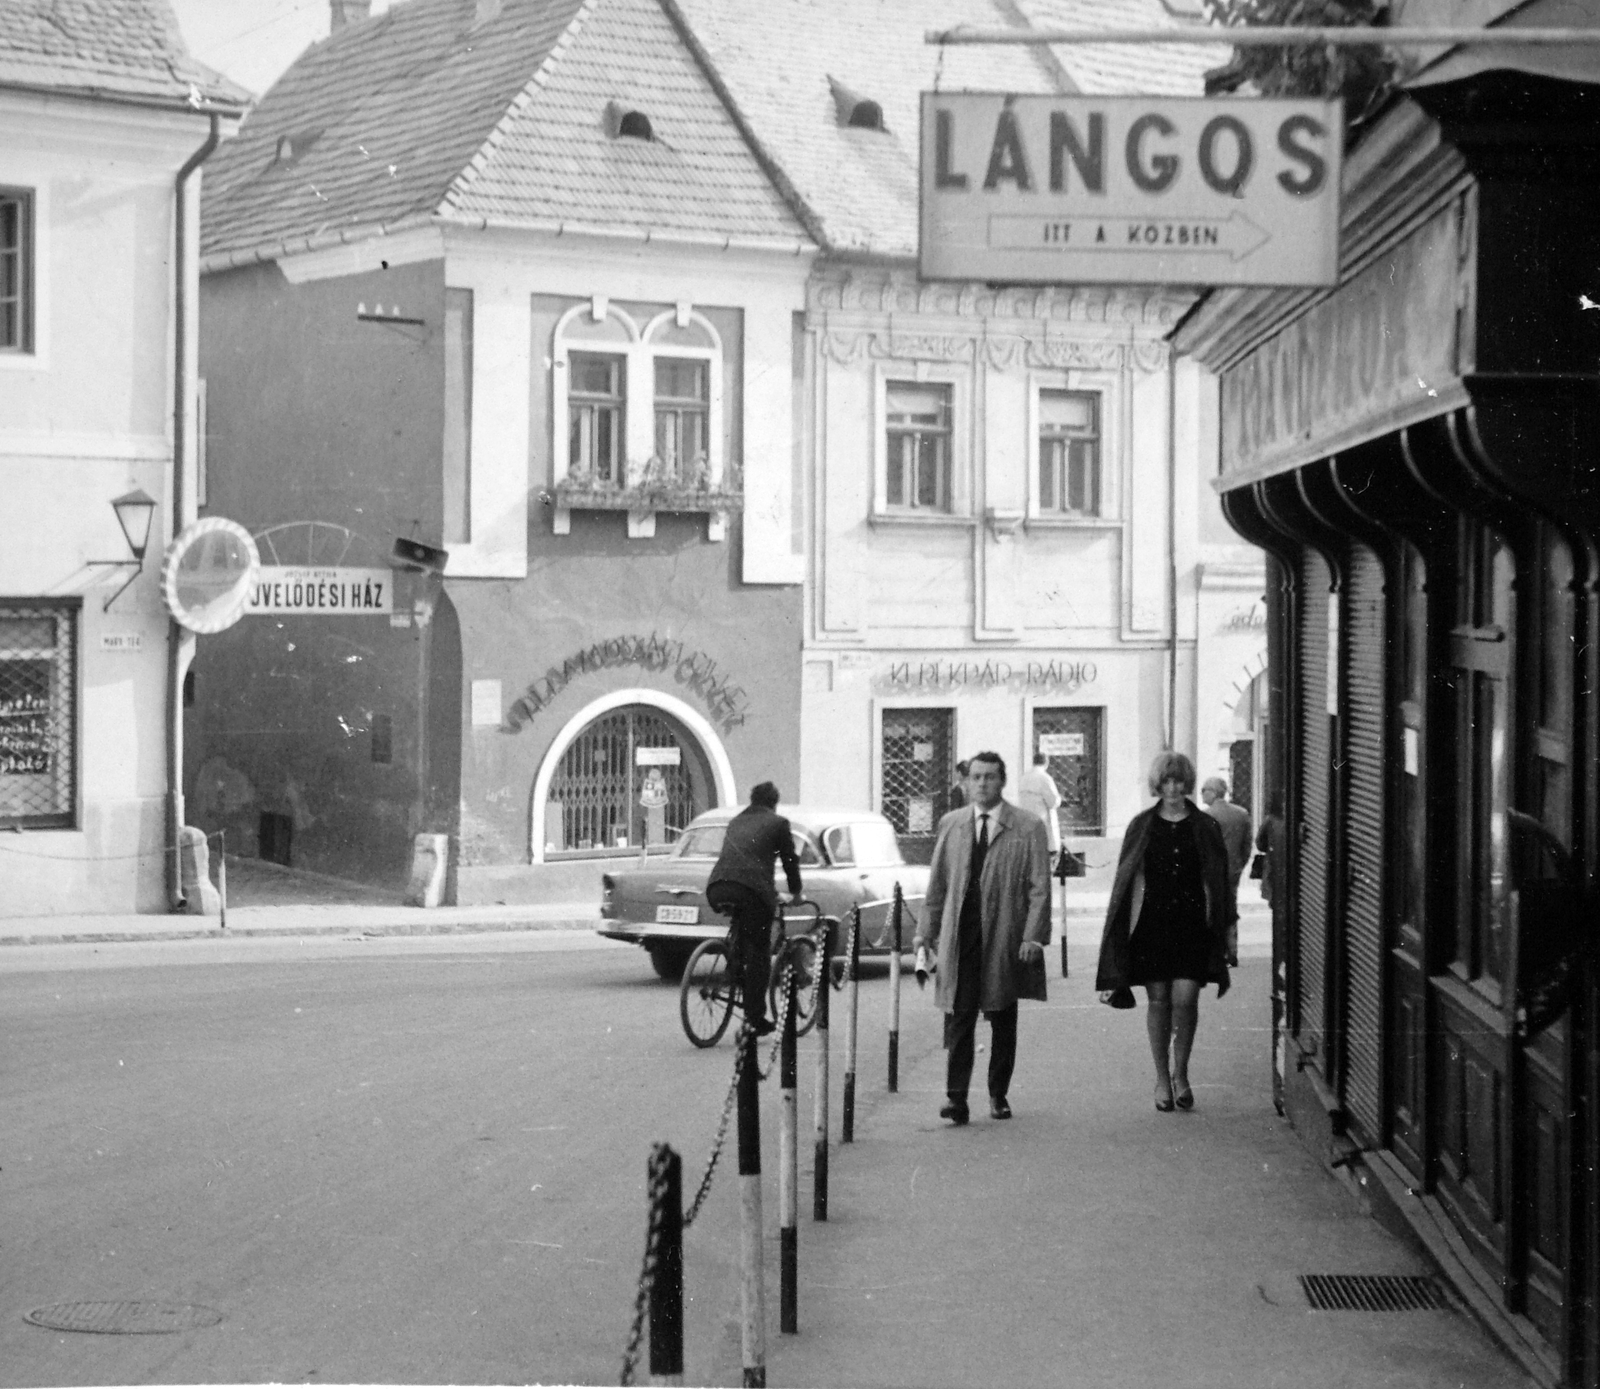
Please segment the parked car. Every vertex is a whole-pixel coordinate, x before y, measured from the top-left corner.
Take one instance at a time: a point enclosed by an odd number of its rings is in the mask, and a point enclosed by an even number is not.
[[[861,906],[861,953],[886,955],[891,947],[894,886],[899,883],[905,904],[901,926],[901,949],[909,951],[927,888],[928,867],[904,863],[892,825],[881,815],[868,811],[780,805],[779,810],[791,823],[805,896],[845,930],[852,906]],[[600,935],[639,944],[648,952],[657,974],[664,979],[678,979],[690,954],[701,941],[723,937],[729,920],[711,909],[704,898],[708,877],[721,850],[727,824],[740,808],[726,807],[705,812],[689,823],[666,857],[643,857],[637,867],[603,875]],[[809,928],[811,915],[798,913],[787,929],[795,933]],[[787,889],[780,864],[775,877],[780,900],[787,900]]]

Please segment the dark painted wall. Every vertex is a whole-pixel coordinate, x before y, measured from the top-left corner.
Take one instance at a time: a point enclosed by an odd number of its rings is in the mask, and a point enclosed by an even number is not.
[[[527,580],[396,578],[398,611],[422,602],[430,621],[397,627],[383,618],[248,617],[227,632],[200,638],[185,734],[190,823],[229,830],[229,847],[253,854],[262,813],[288,817],[294,865],[375,883],[403,882],[415,832],[459,832],[460,866],[528,864],[534,779],[557,731],[590,701],[623,688],[650,687],[676,696],[719,728],[741,791],[769,776],[789,791],[799,784],[800,588],[745,587],[740,581],[740,526],[713,544],[703,515],[660,513],[655,538],[628,540],[626,513],[574,512],[570,536],[556,536],[542,493],[551,478],[548,373],[534,369]],[[435,263],[293,287],[270,265],[207,276],[201,290],[202,375],[208,383],[208,513],[229,516],[257,533],[279,524],[277,563],[383,565],[394,535],[440,540],[443,417],[442,266]],[[576,676],[540,708],[497,727],[472,727],[465,693],[472,680],[500,679],[507,709],[531,684],[598,641],[654,635],[697,663],[654,670],[626,663]],[[705,309],[725,342],[725,442],[731,462],[742,461],[743,322],[739,309]],[[555,321],[572,300],[532,299],[533,362],[548,357]],[[358,322],[361,303],[424,319],[422,327]],[[390,762],[373,762],[374,728],[382,716],[391,722]],[[342,535],[295,524],[315,521],[347,527],[357,536],[341,556]]]
[[[257,534],[278,526],[262,544],[262,563],[385,566],[393,536],[413,534],[436,543],[440,534],[443,373],[440,262],[294,287],[271,265],[206,276],[201,293],[201,374],[207,383],[207,514],[231,517]],[[455,785],[429,799],[425,684],[450,670],[459,696],[459,653],[449,655],[455,626],[447,613],[442,624],[394,626],[385,616],[253,616],[198,642],[186,728],[188,819],[207,829],[227,828],[229,847],[254,854],[262,814],[288,817],[294,866],[374,882],[403,883],[413,833],[453,827]],[[363,322],[356,311],[379,303],[425,321],[421,327]],[[425,590],[410,576],[396,576],[397,609],[408,611]],[[375,761],[384,718],[389,719],[389,761]],[[450,761],[433,758],[433,773],[452,777]],[[302,523],[342,526],[355,535]]]

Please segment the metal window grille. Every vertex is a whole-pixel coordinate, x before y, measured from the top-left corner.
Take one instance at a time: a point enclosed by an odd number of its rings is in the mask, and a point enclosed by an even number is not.
[[[951,387],[892,382],[888,385],[886,402],[887,454],[886,500],[890,507],[946,511],[951,509]]]
[[[685,481],[694,481],[706,468],[708,460],[709,364],[701,360],[660,357],[655,360],[655,455],[670,476]]]
[[[31,194],[22,190],[0,189],[0,350],[32,351],[33,203]]]
[[[881,786],[880,803],[882,812],[902,840],[933,839],[940,818],[950,809],[949,794],[955,778],[953,747],[954,710],[948,709],[885,710],[882,725]]]
[[[43,603],[0,603],[0,825],[35,828],[72,827],[74,820],[77,769],[76,746],[77,732],[76,605]]]
[[[680,830],[707,805],[701,804],[689,763],[699,755],[664,717],[645,706],[631,706],[606,714],[584,728],[563,755],[547,799],[560,810],[561,838],[554,845],[556,851],[579,851],[615,847],[620,835],[635,849],[643,840],[644,810],[639,801],[647,768],[636,765],[638,748],[679,748],[680,765],[658,767],[666,786],[665,821],[669,831]]]
[[[595,480],[622,484],[625,393],[625,359],[614,355],[573,352],[569,358],[568,412],[569,416],[569,469],[590,474]]]
[[[1100,446],[1098,397],[1091,393],[1047,390],[1039,393],[1040,439],[1040,510],[1087,516],[1100,515]]]
[[[1034,751],[1047,754],[1047,769],[1063,799],[1057,813],[1063,836],[1098,837],[1104,833],[1102,762],[1102,739],[1103,709],[1095,707],[1036,708],[1033,715]]]

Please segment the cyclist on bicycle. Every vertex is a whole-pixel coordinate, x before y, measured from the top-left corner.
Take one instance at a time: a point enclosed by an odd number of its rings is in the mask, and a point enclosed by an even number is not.
[[[729,821],[721,853],[710,875],[706,895],[711,908],[732,918],[730,963],[743,1000],[746,1017],[757,1036],[770,1033],[776,1025],[765,1016],[772,947],[772,924],[779,908],[775,882],[775,860],[782,860],[792,903],[802,900],[802,884],[789,821],[775,812],[780,798],[777,786],[765,781],[752,788],[749,805]]]

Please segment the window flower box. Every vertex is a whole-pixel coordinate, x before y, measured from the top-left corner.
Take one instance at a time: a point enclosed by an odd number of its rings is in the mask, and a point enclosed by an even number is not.
[[[710,518],[711,540],[724,539],[726,514],[743,510],[742,481],[736,468],[729,468],[721,479],[712,480],[704,467],[693,471],[688,477],[673,476],[653,460],[643,467],[627,469],[629,484],[624,486],[583,473],[572,473],[555,483],[548,496],[556,511],[556,534],[569,533],[570,522],[566,514],[573,510],[628,511],[630,537],[653,535],[655,512],[705,512]]]

